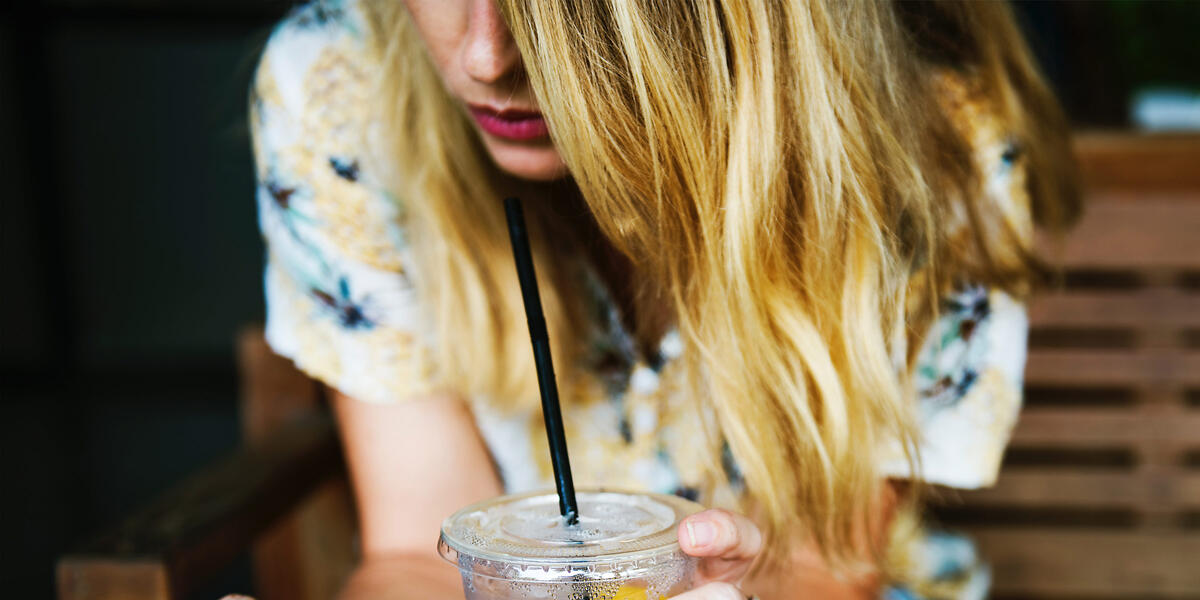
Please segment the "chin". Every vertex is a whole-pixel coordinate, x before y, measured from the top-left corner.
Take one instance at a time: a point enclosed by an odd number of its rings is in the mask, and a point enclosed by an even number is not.
[[[533,144],[515,143],[486,138],[492,136],[485,136],[485,144],[493,160],[500,169],[517,178],[538,181],[550,181],[564,178],[568,173],[567,168],[555,147],[549,141]]]

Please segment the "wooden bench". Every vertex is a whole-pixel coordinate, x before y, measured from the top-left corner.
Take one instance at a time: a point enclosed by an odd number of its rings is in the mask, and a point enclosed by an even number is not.
[[[1065,288],[1036,298],[1030,305],[1031,337],[1026,376],[1026,402],[996,488],[966,494],[936,511],[944,520],[969,528],[993,566],[995,597],[1069,598],[1200,597],[1200,139],[1195,137],[1153,138],[1095,135],[1077,141],[1089,187],[1085,217],[1060,245],[1044,237],[1040,243],[1065,269]]]
[[[1057,251],[1067,272],[1065,289],[1039,298],[1031,305],[1032,330],[1025,407],[997,487],[983,491],[950,495],[934,511],[935,517],[970,530],[993,566],[996,598],[1200,598],[1200,137],[1140,137],[1125,135],[1082,135],[1078,145],[1086,179],[1092,183],[1086,216]],[[79,547],[58,564],[60,600],[180,600],[254,541],[256,584],[260,600],[328,600],[353,562],[353,522],[335,430],[322,406],[317,386],[267,349],[257,331],[241,337],[239,354],[244,375],[243,416],[247,447],[182,483],[126,521]],[[1051,240],[1041,241],[1052,255],[1056,250]]]
[[[267,347],[260,327],[252,327],[238,335],[237,352],[242,381],[240,401],[244,446],[177,485],[123,521],[89,539],[59,560],[57,576],[59,600],[182,600],[189,597],[217,572],[250,549],[253,560],[255,593],[258,600],[331,600],[355,564],[355,519],[336,427],[325,405],[321,387]]]

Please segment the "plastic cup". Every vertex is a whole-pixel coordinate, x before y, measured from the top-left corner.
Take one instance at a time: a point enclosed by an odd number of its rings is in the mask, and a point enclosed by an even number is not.
[[[549,600],[659,600],[691,589],[696,562],[680,550],[675,533],[681,519],[703,509],[699,504],[671,495],[605,491],[581,491],[577,494],[579,506],[579,524],[568,527],[559,513],[558,497],[552,492],[502,496],[466,507],[444,520],[438,547],[440,555],[460,569],[466,600],[544,599]]]

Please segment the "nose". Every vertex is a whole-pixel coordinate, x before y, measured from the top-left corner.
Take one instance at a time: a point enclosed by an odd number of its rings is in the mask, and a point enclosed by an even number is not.
[[[467,33],[462,55],[463,69],[473,79],[484,84],[494,84],[515,73],[520,62],[519,52],[508,28],[501,16],[494,0],[470,0]]]

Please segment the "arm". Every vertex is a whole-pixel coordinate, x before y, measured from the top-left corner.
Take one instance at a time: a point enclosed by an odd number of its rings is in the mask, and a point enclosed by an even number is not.
[[[344,600],[462,597],[456,572],[434,553],[441,522],[453,509],[500,492],[499,481],[466,406],[460,399],[434,392],[423,365],[424,348],[413,329],[420,311],[408,273],[407,250],[400,217],[404,206],[379,183],[388,178],[371,173],[370,146],[351,133],[370,131],[375,116],[362,101],[372,90],[371,70],[346,67],[376,64],[352,19],[316,17],[310,4],[280,24],[267,44],[256,73],[250,111],[258,184],[259,223],[269,250],[266,274],[267,340],[275,352],[293,360],[300,369],[340,391],[331,394],[361,520],[363,564],[342,593]]]
[[[442,520],[461,506],[501,493],[501,484],[466,404],[454,396],[431,396],[388,405],[370,404],[334,391],[334,404],[357,504],[362,532],[363,563],[341,591],[340,600],[420,600],[461,597],[461,581],[456,570],[436,555],[436,545]]]

